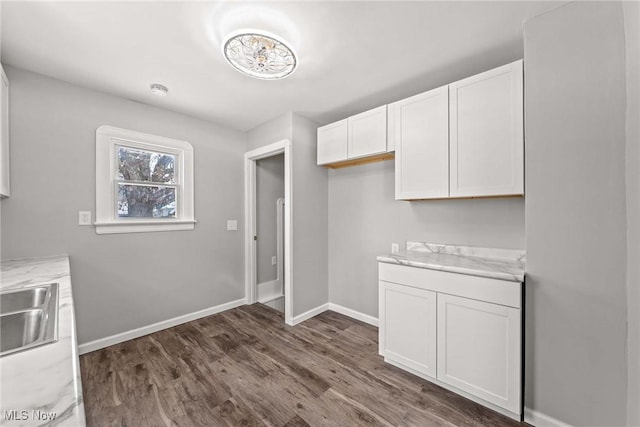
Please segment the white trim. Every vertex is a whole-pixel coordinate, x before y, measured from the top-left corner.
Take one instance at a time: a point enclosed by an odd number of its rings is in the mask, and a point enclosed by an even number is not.
[[[195,226],[194,207],[194,153],[192,145],[188,142],[109,126],[100,126],[96,131],[96,220],[95,224],[97,234],[107,234],[137,232],[186,230],[193,230]],[[152,220],[146,219],[118,218],[115,207],[116,201],[116,172],[115,155],[117,146],[131,147],[144,150],[151,150],[176,155],[175,173],[177,194],[176,198],[178,217],[174,219],[164,219]]]
[[[532,409],[524,407],[524,421],[529,424],[533,426],[540,427],[572,427],[571,425]]]
[[[263,303],[274,299],[277,297],[282,297],[284,294],[282,290],[281,281],[277,280],[273,280],[257,284],[257,295],[256,293],[257,302]]]
[[[246,304],[246,298],[240,299],[176,317],[138,328],[82,344],[78,345],[78,351],[80,355],[143,336],[179,325],[241,306]]]
[[[159,220],[154,222],[150,221],[132,221],[128,223],[124,222],[95,222],[96,230],[96,234],[117,234],[121,233],[154,232],[189,230],[193,230],[196,222],[195,220],[189,221],[186,220],[182,221],[178,220],[174,221],[169,221]]]
[[[330,303],[326,303],[321,305],[299,315],[294,317],[293,320],[292,325],[296,325],[320,314],[328,310],[329,304]]]
[[[258,302],[262,304],[267,304],[273,301],[280,299],[284,297],[284,294],[281,294],[277,295],[273,295],[263,298],[259,299],[259,301]]]
[[[252,304],[256,302],[257,294],[256,261],[256,245],[254,239],[256,227],[256,161],[265,158],[284,153],[285,184],[284,193],[285,198],[284,213],[284,271],[285,323],[293,326],[293,254],[292,250],[293,238],[293,230],[292,225],[293,221],[292,174],[292,144],[290,140],[286,139],[245,153],[245,294],[247,303]]]
[[[363,322],[369,324],[373,326],[378,327],[379,323],[379,319],[377,318],[363,313],[340,305],[333,303],[328,303],[328,310],[330,310],[349,317]]]

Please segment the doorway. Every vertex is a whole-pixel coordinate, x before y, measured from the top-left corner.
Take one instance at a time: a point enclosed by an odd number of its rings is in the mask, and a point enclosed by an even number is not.
[[[293,318],[291,268],[291,246],[292,238],[291,215],[291,144],[288,139],[247,152],[245,157],[245,289],[247,304],[259,302],[284,312],[286,324],[292,324]]]

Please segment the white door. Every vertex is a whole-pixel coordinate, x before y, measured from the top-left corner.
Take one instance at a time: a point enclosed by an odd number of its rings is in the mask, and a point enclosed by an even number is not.
[[[520,413],[521,399],[521,324],[520,309],[444,294],[438,292],[438,336],[437,379],[441,381],[506,409],[514,413]]]
[[[380,297],[379,308],[380,325],[379,334],[380,354],[384,355],[386,361],[395,362],[427,376],[436,378],[436,293],[429,291],[392,283],[380,281],[379,286]]]
[[[347,140],[348,136],[348,118],[340,121],[318,128],[317,133],[317,164],[322,165],[347,160],[348,154],[347,150],[348,148]]]
[[[450,197],[464,197],[524,194],[523,64],[522,60],[482,73],[449,85],[450,98]]]
[[[437,198],[445,198],[449,196],[448,107],[448,88],[445,86],[389,105],[390,112],[389,121],[393,120],[395,155],[395,191],[396,199],[403,200]]]
[[[348,156],[350,159],[368,156],[383,153],[387,151],[387,105],[382,106],[353,116],[348,118]]]

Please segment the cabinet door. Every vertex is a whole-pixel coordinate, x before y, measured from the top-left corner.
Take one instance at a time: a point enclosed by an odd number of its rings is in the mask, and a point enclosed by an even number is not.
[[[445,198],[449,196],[449,163],[448,140],[448,87],[443,87],[394,103],[389,106],[393,119],[395,154],[395,189],[396,199],[401,200],[436,198]]]
[[[518,61],[474,76],[449,85],[450,97],[450,197],[462,197],[508,195],[524,195],[523,88],[523,74],[522,61]]]
[[[379,339],[380,353],[384,356],[386,361],[395,362],[427,376],[435,378],[436,374],[436,293],[429,291],[382,281],[379,286],[379,314],[380,320]]]
[[[387,106],[385,105],[356,115],[348,117],[348,158],[354,158],[362,157],[387,152]]]
[[[6,197],[10,196],[10,163],[9,140],[9,89],[8,80],[3,70],[0,68],[0,197]]]
[[[521,323],[520,310],[513,308],[445,294],[438,293],[438,336],[437,379],[506,409],[514,413],[520,413],[521,399]]]
[[[340,121],[318,128],[317,135],[317,164],[320,165],[347,160],[348,118]]]

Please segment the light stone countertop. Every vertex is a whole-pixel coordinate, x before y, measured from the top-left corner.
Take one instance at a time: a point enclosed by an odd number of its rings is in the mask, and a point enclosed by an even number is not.
[[[523,283],[525,274],[525,252],[521,250],[498,249],[437,244],[409,241],[406,245],[406,252],[399,254],[393,254],[378,256],[377,261],[382,262],[476,276]]]
[[[0,358],[0,425],[9,427],[28,426],[85,426],[85,420],[77,345],[74,308],[71,285],[69,261],[67,255],[53,257],[15,260],[1,263],[1,270],[0,290],[5,291],[49,283],[59,283],[58,341],[22,352],[6,355]],[[17,411],[17,420],[8,420],[7,411]],[[57,414],[52,421],[43,419],[42,414]]]

